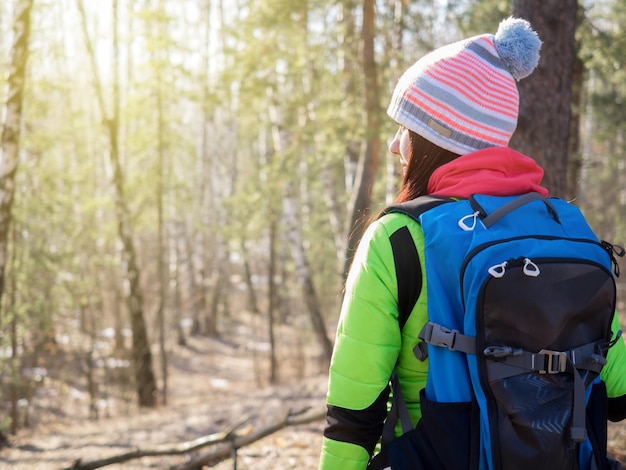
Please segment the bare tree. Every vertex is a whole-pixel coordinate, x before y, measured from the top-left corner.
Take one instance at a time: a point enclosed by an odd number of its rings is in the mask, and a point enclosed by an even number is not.
[[[0,170],[0,305],[6,288],[5,273],[10,260],[8,247],[11,234],[12,208],[15,190],[15,178],[18,166],[18,156],[20,145],[20,138],[24,90],[26,79],[26,69],[28,58],[28,47],[30,31],[30,18],[33,2],[32,0],[17,1],[15,18],[11,68],[8,80],[8,96],[6,104],[6,114],[1,141]],[[16,317],[13,313],[9,319],[12,355],[11,360],[11,378],[9,392],[11,403],[11,432],[16,434],[19,424],[18,407],[19,389],[19,363],[17,338],[18,324]],[[17,288],[14,275],[7,308],[14,310],[16,292]]]
[[[319,300],[314,285],[312,273],[301,231],[302,224],[298,220],[293,201],[293,185],[289,185],[285,194],[281,195],[283,199],[283,213],[285,220],[286,232],[289,242],[298,277],[302,285],[304,299],[307,307],[313,328],[322,350],[324,359],[329,363],[332,353],[332,344],[328,336],[322,314]],[[283,135],[279,110],[275,104],[276,100],[272,87],[267,87],[267,94],[271,103],[268,107],[269,119],[272,126],[271,130],[273,149],[277,155],[284,155],[287,145],[286,139]],[[275,210],[275,206],[271,205],[270,211]],[[275,195],[273,205],[277,203]],[[269,279],[273,277],[272,272]],[[270,310],[270,319],[272,312]]]
[[[407,9],[404,0],[392,0],[393,8],[393,21],[389,39],[389,65],[391,72],[389,84],[390,90],[394,87],[398,78],[402,74],[404,65],[403,56],[404,52],[403,47],[403,40],[405,31],[404,17]],[[399,167],[395,158],[388,158],[386,162],[386,174],[385,205],[391,204],[394,200],[398,191]]]
[[[278,381],[278,363],[276,347],[275,316],[278,305],[278,288],[275,277],[276,273],[276,264],[277,255],[276,250],[278,226],[278,217],[274,207],[269,206],[269,235],[268,239],[269,247],[268,280],[268,337],[270,345],[270,364],[269,381],[273,384]]]
[[[377,67],[375,59],[374,41],[376,33],[375,22],[375,0],[364,0],[362,14],[363,14],[361,35],[362,43],[362,71],[364,79],[366,124],[366,143],[364,152],[361,156],[357,173],[359,177],[350,205],[351,216],[349,221],[348,242],[344,271],[347,275],[353,256],[364,230],[366,221],[370,211],[372,190],[379,165],[380,155],[380,90]]]
[[[165,230],[164,215],[164,194],[165,190],[164,181],[166,145],[165,140],[165,131],[164,100],[163,93],[164,87],[162,73],[155,67],[157,126],[157,181],[155,193],[157,214],[157,270],[159,289],[157,304],[157,317],[159,336],[159,352],[161,363],[162,389],[161,393],[163,404],[167,405],[168,393],[168,357],[166,349],[166,326],[165,313],[169,283],[169,271],[167,267],[168,263],[165,258],[168,252]],[[164,22],[160,21],[156,24],[155,37],[165,37],[167,33]],[[153,52],[155,62],[160,63],[167,54],[167,49],[161,48]],[[158,0],[155,9],[163,10],[162,0]]]
[[[119,82],[117,70],[118,59],[117,50],[118,45],[117,36],[117,0],[113,0],[114,63],[113,117],[108,116],[104,101],[104,92],[97,70],[95,54],[87,28],[87,20],[82,0],[77,0],[78,9],[81,15],[83,32],[93,71],[95,89],[102,116],[105,123],[110,142],[110,149],[109,156],[113,171],[113,185],[115,193],[115,207],[118,225],[118,233],[121,241],[126,280],[128,287],[127,303],[130,317],[133,338],[132,355],[139,406],[150,407],[156,406],[156,396],[157,389],[143,308],[143,296],[140,284],[140,276],[129,218],[129,212],[124,191],[124,176],[120,162],[118,133],[119,123]]]
[[[19,380],[21,365],[18,346],[18,319],[15,313],[16,305],[17,283],[17,276],[14,275],[10,277],[10,287],[8,291],[6,305],[6,311],[11,313],[9,319],[9,330],[11,349],[11,361],[10,374],[11,378],[8,393],[11,405],[11,426],[10,430],[12,434],[16,434],[19,427],[19,400],[20,396],[19,389]],[[8,267],[9,273],[16,268],[16,250],[11,250],[11,256]],[[11,235],[13,246],[15,246],[16,240],[16,229],[15,224],[11,224]]]
[[[15,190],[15,178],[18,166],[18,157],[20,142],[23,100],[26,77],[26,69],[28,58],[28,47],[30,32],[30,18],[33,4],[33,0],[19,0],[16,5],[16,9],[11,67],[8,79],[8,97],[6,103],[6,115],[1,140],[0,171],[0,304],[5,290],[5,270],[6,270],[11,212]]]
[[[291,246],[293,259],[294,259],[299,280],[302,284],[303,294],[313,328],[323,353],[323,357],[326,366],[330,362],[333,346],[328,336],[311,272],[310,264],[304,248],[304,243],[301,232],[299,228],[301,224],[298,221],[291,194],[289,194],[283,199],[284,212],[287,228],[287,233]]]

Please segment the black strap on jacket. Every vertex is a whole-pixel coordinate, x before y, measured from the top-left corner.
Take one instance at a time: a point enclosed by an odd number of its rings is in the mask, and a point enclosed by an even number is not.
[[[421,265],[415,244],[408,228],[405,226],[400,228],[389,237],[393,254],[397,281],[399,320],[400,331],[402,330],[421,292],[422,284],[422,278]],[[390,213],[401,213],[410,217],[419,223],[419,217],[425,212],[444,203],[455,201],[450,197],[422,196],[407,202],[391,205],[382,211],[381,216]]]
[[[398,304],[398,321],[401,332],[420,294],[422,286],[422,274],[420,262],[416,246],[408,228],[404,225],[390,236],[390,240],[394,259],[397,282]]]

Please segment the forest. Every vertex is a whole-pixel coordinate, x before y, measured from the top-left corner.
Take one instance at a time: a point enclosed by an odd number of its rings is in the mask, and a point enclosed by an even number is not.
[[[0,468],[99,468],[85,464],[138,448],[147,454],[128,456],[124,468],[198,468],[210,462],[245,468],[315,468],[323,427],[325,387],[346,274],[366,223],[396,197],[401,179],[400,164],[386,149],[398,126],[384,112],[401,71],[432,49],[464,37],[495,32],[501,20],[513,15],[528,19],[544,42],[537,72],[520,83],[520,121],[511,146],[535,158],[545,170],[544,182],[553,196],[565,198],[581,208],[599,237],[621,246],[626,242],[626,2],[617,0],[6,0],[0,2],[0,375]],[[626,458],[626,430],[611,427],[610,451]],[[625,311],[626,285],[619,280],[618,307]],[[204,439],[210,436],[231,444],[225,452]],[[260,439],[282,429],[286,433],[269,441]],[[71,450],[58,451],[62,434]],[[254,451],[243,448],[257,441]]]

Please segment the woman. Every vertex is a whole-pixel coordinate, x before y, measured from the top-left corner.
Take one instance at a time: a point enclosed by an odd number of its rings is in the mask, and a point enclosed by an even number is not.
[[[423,195],[430,195],[466,198],[473,194],[509,196],[535,192],[545,196],[549,193],[541,184],[543,171],[532,159],[507,147],[517,124],[519,98],[515,81],[530,75],[538,63],[541,41],[525,20],[510,18],[502,22],[495,36],[486,34],[445,46],[425,56],[406,71],[397,83],[388,110],[389,115],[400,126],[389,148],[391,153],[398,156],[403,170],[403,182],[396,202],[408,201]],[[390,235],[405,226],[411,234],[420,260],[424,260],[424,235],[419,224],[403,214],[391,213],[383,216],[371,224],[361,241],[348,277],[330,370],[327,400],[328,413],[319,469],[361,470],[366,468],[380,441],[389,401],[389,379],[395,368],[413,425],[421,419],[420,392],[426,385],[429,361],[419,362],[412,351],[418,342],[418,335],[427,320],[427,273],[422,261],[421,266],[423,283],[421,293],[403,329],[399,329],[397,282]],[[611,348],[601,376],[607,387],[610,418],[616,420],[626,417],[626,347],[620,339]],[[616,315],[612,331],[620,329]]]

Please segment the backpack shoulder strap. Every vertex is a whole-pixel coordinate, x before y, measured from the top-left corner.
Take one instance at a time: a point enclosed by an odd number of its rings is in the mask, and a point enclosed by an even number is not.
[[[390,236],[398,286],[399,325],[402,330],[420,294],[422,285],[421,265],[415,244],[408,228],[404,225]],[[434,196],[422,196],[407,202],[391,205],[382,211],[381,216],[390,213],[402,213],[419,222],[419,217],[427,211],[442,204],[455,200],[451,198]]]
[[[455,199],[448,197],[425,195],[427,196],[421,196],[412,200],[401,203],[394,204],[387,207],[382,211],[381,216],[390,213],[402,213],[410,217],[419,222],[419,217],[427,211],[442,204],[455,201]]]
[[[401,330],[402,330],[420,294],[422,285],[422,272],[418,252],[410,232],[405,225],[394,232],[390,237],[390,241],[393,254],[397,281],[398,299],[398,312],[399,310],[398,322]]]
[[[422,272],[418,252],[408,227],[404,226],[394,232],[390,237],[390,241],[393,253],[398,289],[398,303],[399,315],[398,322],[401,332],[421,292],[422,286]],[[394,438],[394,430],[397,420],[401,420],[403,432],[408,432],[412,427],[410,418],[395,369],[390,380],[392,385],[392,404],[390,412],[382,430],[382,443],[385,448]],[[430,196],[423,196],[410,201],[389,206],[381,212],[381,216],[391,213],[402,213],[419,222],[419,216],[428,210],[444,203],[453,201],[453,199]]]

